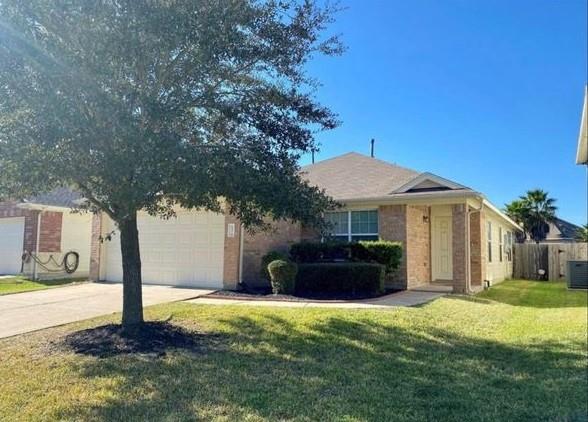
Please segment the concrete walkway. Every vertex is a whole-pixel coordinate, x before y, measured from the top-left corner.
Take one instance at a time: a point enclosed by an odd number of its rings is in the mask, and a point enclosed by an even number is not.
[[[82,284],[37,291],[20,293],[0,296],[0,338],[9,337],[15,335],[118,312],[122,311],[122,284],[98,283],[85,283]],[[167,286],[143,285],[143,302],[144,306],[189,299],[208,294],[213,290],[182,288],[176,288]]]
[[[212,297],[199,297],[195,299],[188,300],[188,302],[196,304],[229,305],[257,306],[274,307],[294,307],[292,308],[309,307],[343,308],[356,309],[382,309],[396,307],[404,307],[415,306],[429,302],[445,295],[444,293],[423,291],[410,291],[410,290],[391,294],[380,298],[354,301],[296,301],[274,300],[244,299],[239,299]]]

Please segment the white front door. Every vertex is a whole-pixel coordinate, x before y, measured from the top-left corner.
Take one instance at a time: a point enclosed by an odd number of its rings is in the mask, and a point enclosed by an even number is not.
[[[24,217],[16,217],[14,218],[0,218],[0,275],[9,274],[16,274],[21,272],[21,257],[23,252],[24,230]]]
[[[439,216],[433,217],[432,240],[432,276],[433,280],[453,280],[452,255],[452,217],[448,216]]]

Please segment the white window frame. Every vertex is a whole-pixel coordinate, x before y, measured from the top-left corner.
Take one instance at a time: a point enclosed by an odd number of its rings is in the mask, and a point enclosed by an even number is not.
[[[488,263],[492,263],[492,257],[493,259],[492,252],[492,242],[492,224],[489,220],[487,223],[487,250],[488,254],[487,259]]]
[[[499,227],[499,234],[498,232],[499,240],[499,262],[503,262],[504,254],[504,239],[503,241],[504,232],[502,227]]]
[[[333,211],[334,213],[341,212],[347,212],[347,241],[351,242],[353,237],[362,236],[375,236],[379,238],[379,212],[378,208],[359,208],[355,209],[348,209]],[[377,211],[378,220],[377,224],[378,228],[378,232],[374,233],[352,233],[352,227],[351,220],[352,222],[351,216],[352,212],[360,212],[363,211]],[[343,238],[346,234],[332,234],[329,236],[336,238]]]

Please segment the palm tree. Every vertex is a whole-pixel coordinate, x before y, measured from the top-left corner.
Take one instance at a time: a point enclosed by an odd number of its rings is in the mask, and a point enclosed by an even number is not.
[[[576,240],[580,242],[588,242],[588,224],[586,224],[577,230],[576,236]]]
[[[538,243],[546,238],[549,228],[549,223],[554,220],[557,207],[554,205],[556,201],[554,198],[550,198],[547,192],[540,189],[528,190],[526,196],[521,196],[519,199],[525,203],[526,212],[526,229],[533,240]]]

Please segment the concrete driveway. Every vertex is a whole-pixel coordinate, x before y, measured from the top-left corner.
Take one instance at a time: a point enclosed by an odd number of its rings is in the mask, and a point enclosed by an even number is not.
[[[9,337],[15,335],[118,312],[122,311],[122,284],[98,283],[85,283],[77,285],[30,292],[13,294],[0,296],[0,338]],[[170,286],[143,285],[143,302],[144,306],[195,298],[212,292],[214,290],[168,287]]]

